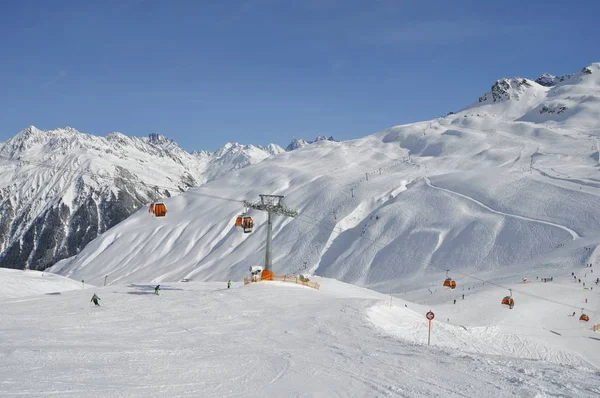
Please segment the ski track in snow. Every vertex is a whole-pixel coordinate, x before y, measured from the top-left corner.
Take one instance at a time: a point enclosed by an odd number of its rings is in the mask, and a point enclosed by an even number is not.
[[[446,192],[450,194],[459,196],[470,201],[487,210],[493,213],[504,216],[547,225],[554,227],[559,228],[567,232],[572,236],[573,240],[581,238],[581,236],[575,231],[565,226],[546,221],[531,218],[519,215],[502,212],[497,210],[493,209],[485,204],[469,196],[446,188],[442,188],[434,185],[427,176],[424,177],[426,184],[432,188]]]

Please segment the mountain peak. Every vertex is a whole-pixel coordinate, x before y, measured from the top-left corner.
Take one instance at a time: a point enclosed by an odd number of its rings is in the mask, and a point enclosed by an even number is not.
[[[590,65],[585,67],[578,73],[574,73],[557,76],[553,75],[549,73],[544,73],[534,81],[543,86],[548,87],[552,87],[569,80],[575,77],[588,75],[592,74],[594,70],[600,70],[600,63],[593,63]]]
[[[264,147],[259,147],[262,149],[269,153],[269,154],[274,155],[285,152],[285,150],[281,147],[278,145],[272,143]]]
[[[173,142],[174,141],[164,135],[156,133],[152,133],[148,135],[148,142],[155,145],[160,145]]]
[[[306,141],[305,139],[301,138],[294,138],[290,144],[286,147],[285,151],[290,151],[301,148],[314,143],[321,141],[328,141],[337,142],[333,137],[333,136],[328,137],[321,135],[320,135],[316,137],[314,141]]]
[[[36,145],[45,144],[51,139],[55,137],[59,137],[64,132],[77,131],[69,127],[61,129],[49,130],[42,130],[32,125],[20,131],[20,132],[5,142],[2,148],[2,152],[9,152],[13,156],[18,153],[26,150]]]
[[[298,149],[306,146],[310,144],[308,142],[302,138],[298,139],[299,138],[294,138],[290,144],[285,148],[286,151],[290,151]]]
[[[44,133],[45,132],[32,125],[28,127],[19,132],[14,138],[18,137],[21,139],[29,139],[35,137],[41,137]]]
[[[501,102],[512,99],[519,100],[524,92],[535,84],[533,81],[519,77],[508,79],[499,79],[491,86],[491,91],[487,93],[479,98],[479,103]]]

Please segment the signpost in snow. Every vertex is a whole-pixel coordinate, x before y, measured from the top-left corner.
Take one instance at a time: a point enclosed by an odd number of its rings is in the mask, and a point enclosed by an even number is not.
[[[429,325],[428,330],[428,345],[430,345],[430,341],[432,325],[432,320],[434,319],[435,315],[432,311],[430,311],[426,313],[426,317],[428,320]]]

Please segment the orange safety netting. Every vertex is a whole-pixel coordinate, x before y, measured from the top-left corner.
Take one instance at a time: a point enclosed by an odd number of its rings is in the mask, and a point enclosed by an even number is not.
[[[264,278],[265,272],[264,270],[262,277],[253,276],[249,278],[247,277],[244,278],[244,284],[250,284],[248,283],[258,282],[266,280],[273,281],[280,281],[282,282],[299,284],[305,286],[318,290],[320,289],[320,283],[312,282],[305,278],[301,276],[281,275],[271,275],[269,280]],[[273,271],[267,271],[272,272]]]

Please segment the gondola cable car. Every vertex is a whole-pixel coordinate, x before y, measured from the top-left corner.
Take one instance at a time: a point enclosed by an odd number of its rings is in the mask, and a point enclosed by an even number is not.
[[[448,276],[449,270],[447,270],[447,276],[444,282],[443,281],[443,286],[446,287],[453,289],[454,289],[457,287],[457,283],[453,279]]]
[[[512,297],[512,289],[509,289],[510,295],[503,298],[501,304],[503,305],[507,305],[511,310],[514,306],[514,300]]]
[[[149,206],[149,213],[155,216],[156,217],[165,217],[167,213],[167,208],[165,203],[161,202],[157,202],[155,203],[151,203]]]
[[[252,217],[247,215],[247,212],[245,208],[244,212],[236,217],[235,225],[236,227],[240,227],[242,228],[244,233],[248,233],[252,232],[254,224],[253,218]]]

